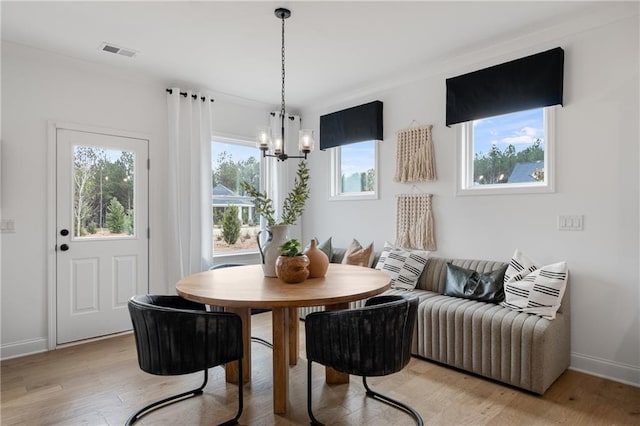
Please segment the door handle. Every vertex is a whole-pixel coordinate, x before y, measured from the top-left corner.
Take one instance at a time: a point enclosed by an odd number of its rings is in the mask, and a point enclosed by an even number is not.
[[[66,244],[62,244],[60,247],[61,252],[62,251],[66,251],[69,250],[69,246]]]
[[[69,230],[65,229],[63,229],[60,231],[60,235],[65,236],[67,236],[69,234]]]

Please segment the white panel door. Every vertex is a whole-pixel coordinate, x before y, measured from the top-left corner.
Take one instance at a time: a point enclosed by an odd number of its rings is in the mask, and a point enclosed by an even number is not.
[[[128,299],[135,294],[148,293],[148,140],[60,128],[56,131],[57,169],[56,196],[56,276],[57,344],[64,343],[126,331],[132,328],[127,306]]]

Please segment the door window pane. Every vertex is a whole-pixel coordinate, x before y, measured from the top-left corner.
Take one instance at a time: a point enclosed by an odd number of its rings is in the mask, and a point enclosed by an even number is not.
[[[135,235],[135,202],[134,186],[135,176],[135,156],[133,152],[114,150],[91,146],[79,146],[73,146],[73,235],[74,239],[83,238],[121,238]]]

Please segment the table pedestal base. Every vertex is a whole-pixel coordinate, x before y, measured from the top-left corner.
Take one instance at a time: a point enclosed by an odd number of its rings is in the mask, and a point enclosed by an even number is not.
[[[286,413],[288,398],[289,364],[290,365],[289,357],[291,348],[289,339],[291,330],[289,327],[290,317],[287,308],[272,308],[272,314],[273,362],[273,409],[275,414],[282,414]],[[295,356],[297,360],[297,352]]]

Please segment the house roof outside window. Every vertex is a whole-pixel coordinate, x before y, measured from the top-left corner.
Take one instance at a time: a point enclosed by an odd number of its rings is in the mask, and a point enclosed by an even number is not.
[[[535,177],[537,171],[541,169],[544,170],[544,161],[536,161],[532,162],[522,163],[517,163],[514,168],[508,179],[508,183],[514,183],[535,182],[539,181]]]
[[[225,186],[220,184],[212,188],[212,200],[213,198],[212,207],[226,207],[235,205],[241,207],[254,207],[253,198],[246,196],[241,196],[237,194]]]

